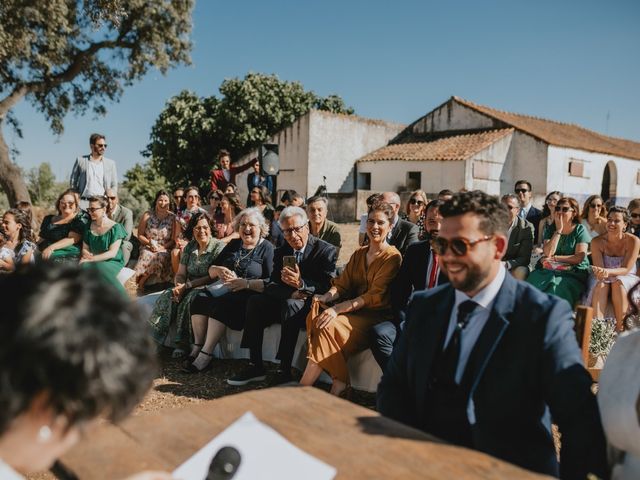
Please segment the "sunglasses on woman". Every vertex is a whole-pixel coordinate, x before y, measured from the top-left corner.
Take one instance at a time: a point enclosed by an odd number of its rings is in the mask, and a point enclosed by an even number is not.
[[[417,198],[413,198],[409,200],[409,203],[412,205],[424,205],[424,202],[421,200],[415,199]]]
[[[450,247],[452,252],[455,256],[465,256],[472,247],[479,243],[492,239],[493,235],[490,236],[485,236],[475,241],[471,241],[462,237],[458,237],[448,240],[442,237],[438,237],[432,240],[432,247],[436,254],[443,256]]]
[[[565,206],[564,207],[556,206],[555,208],[555,212],[559,212],[566,213],[573,210],[573,208]]]
[[[592,203],[591,205],[590,203],[590,208],[594,209],[597,208],[602,208],[603,206],[603,204],[596,204]]]

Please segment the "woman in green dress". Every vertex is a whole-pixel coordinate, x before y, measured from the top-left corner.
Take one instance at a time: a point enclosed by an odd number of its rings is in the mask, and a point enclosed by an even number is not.
[[[117,279],[117,275],[124,266],[124,259],[121,249],[122,240],[126,238],[127,233],[122,225],[108,218],[106,213],[107,201],[106,197],[90,197],[88,211],[91,218],[91,225],[86,229],[83,239],[82,255],[80,261],[84,268],[95,268],[107,282],[113,285],[124,294],[126,294],[124,287]]]
[[[581,223],[578,202],[572,197],[563,197],[558,202],[554,210],[554,224],[546,230],[544,235],[543,256],[537,268],[529,276],[527,281],[541,290],[567,300],[573,309],[586,287],[589,273],[589,261],[587,257],[588,246],[591,239],[585,228]]]
[[[39,248],[42,253],[42,258],[58,263],[77,263],[81,256],[81,244],[84,233],[90,222],[88,215],[79,208],[79,195],[74,189],[66,189],[58,198],[56,202],[57,215],[49,215],[44,217],[40,230],[40,237]]]
[[[212,282],[207,271],[226,244],[213,236],[214,226],[211,218],[204,211],[193,214],[186,231],[185,236],[194,238],[185,246],[181,256],[179,268],[174,281],[175,286],[161,293],[155,305],[149,320],[152,327],[153,338],[160,345],[164,344],[172,321],[176,321],[176,332],[173,342],[175,348],[173,354],[173,358],[180,358],[185,355],[191,340],[190,304],[193,298],[201,291],[200,287]]]

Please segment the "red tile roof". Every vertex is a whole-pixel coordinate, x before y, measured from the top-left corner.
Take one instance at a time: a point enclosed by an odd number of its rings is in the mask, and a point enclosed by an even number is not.
[[[520,114],[505,112],[471,102],[454,95],[451,100],[503,123],[552,145],[601,153],[640,160],[640,143],[624,139],[607,136],[577,125],[558,122]]]
[[[479,133],[453,136],[426,142],[394,144],[383,147],[370,153],[359,159],[360,162],[392,160],[415,161],[457,161],[467,159],[507,135],[513,132],[513,128],[494,130]]]

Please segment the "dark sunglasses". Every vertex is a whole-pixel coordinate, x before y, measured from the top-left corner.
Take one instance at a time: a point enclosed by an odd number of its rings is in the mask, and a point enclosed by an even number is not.
[[[631,218],[640,218],[640,213],[632,213],[630,214]]]
[[[118,198],[115,196],[108,196],[106,197],[110,200],[115,200]]]
[[[592,208],[599,208],[603,207],[603,204],[595,204],[593,203],[589,205],[591,209]]]
[[[422,200],[418,200],[418,199],[413,198],[409,200],[409,204],[414,205],[424,205],[424,202]]]
[[[436,254],[443,256],[449,247],[450,247],[453,254],[457,256],[465,256],[471,248],[477,244],[492,239],[493,235],[490,236],[485,236],[477,240],[473,241],[468,240],[462,237],[459,237],[448,240],[442,237],[438,237],[432,240],[431,244]]]
[[[103,209],[103,207],[90,207],[86,209],[88,213],[93,213],[95,212]]]
[[[96,148],[107,148],[107,144],[94,144]]]
[[[556,206],[555,208],[555,212],[559,212],[566,213],[573,210],[573,208],[565,206],[564,207]]]
[[[530,191],[529,189],[523,188],[516,188],[515,191],[517,193],[525,193]]]

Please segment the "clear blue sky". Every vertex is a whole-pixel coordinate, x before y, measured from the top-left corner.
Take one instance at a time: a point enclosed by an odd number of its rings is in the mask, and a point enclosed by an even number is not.
[[[139,152],[147,145],[152,124],[168,99],[185,88],[204,96],[215,94],[224,78],[244,76],[249,71],[277,74],[281,79],[296,80],[320,95],[338,94],[362,116],[404,123],[411,122],[454,95],[500,109],[577,124],[611,135],[640,141],[640,3],[636,0],[523,1],[473,0],[425,1],[333,1],[234,1],[198,0],[194,13],[192,66],[175,69],[164,76],[155,71],[126,92],[119,103],[109,106],[106,118],[67,117],[63,136],[54,136],[41,116],[24,102],[15,111],[23,125],[24,139],[19,139],[5,130],[9,144],[21,150],[16,163],[27,169],[47,160],[60,180],[68,177],[75,156],[88,153],[88,137],[94,130],[107,134],[108,156],[117,161],[120,176],[137,162],[145,161]]]

